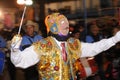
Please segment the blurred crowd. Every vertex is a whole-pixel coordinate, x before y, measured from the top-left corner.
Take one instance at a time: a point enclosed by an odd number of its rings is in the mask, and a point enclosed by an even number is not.
[[[91,59],[93,59],[94,60],[97,67],[97,71],[93,72],[92,75],[85,77],[80,77],[82,76],[78,74],[83,74],[81,73],[76,74],[78,78],[78,80],[120,80],[120,43],[117,43],[117,44],[108,50],[103,52],[102,53],[98,55]],[[74,29],[70,31],[70,36],[78,39],[84,42],[86,42],[91,43],[96,42],[102,39],[108,38],[115,34],[120,28],[119,21],[115,19],[111,19],[107,21],[101,21],[97,20],[89,22],[87,25],[87,29],[86,31],[86,27],[80,23],[77,24],[73,27]],[[0,30],[0,51],[2,51],[5,55],[5,66],[3,67],[7,67],[8,73],[9,71],[10,80],[17,80],[16,77],[16,72],[17,68],[11,63],[10,56],[10,46],[11,40],[14,35],[18,33],[19,27],[15,27],[15,28],[11,30],[1,29]],[[37,23],[28,20],[22,28],[21,32],[19,33],[22,35],[23,39],[21,44],[20,49],[23,50],[28,47],[33,43],[42,39],[43,37],[41,32],[39,28],[40,27]],[[38,80],[38,75],[36,65],[34,65],[27,69],[22,70],[24,73],[25,80]],[[0,80],[4,80],[4,70],[3,68],[3,72],[0,76]],[[87,57],[86,59],[88,59]]]
[[[120,30],[120,28],[119,21],[115,19],[111,19],[105,20],[103,18],[103,21],[100,21],[96,20],[91,22],[87,24],[87,31],[85,27],[86,26],[80,25],[76,25],[71,35],[71,36],[80,40],[84,42],[86,42],[91,43],[96,42],[102,39],[108,38],[116,34],[116,32]],[[93,59],[96,63],[98,68],[98,70],[96,74],[93,70],[93,75],[82,79],[89,80],[120,80],[120,43],[117,43],[117,44],[108,50],[103,52],[100,54],[96,55]]]

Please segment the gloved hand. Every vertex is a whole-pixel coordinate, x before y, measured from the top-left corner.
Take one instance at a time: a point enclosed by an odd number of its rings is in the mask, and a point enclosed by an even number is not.
[[[11,48],[14,49],[19,49],[22,39],[21,35],[15,35],[12,40],[11,44]]]
[[[118,31],[113,37],[113,41],[116,43],[120,41],[120,31]]]

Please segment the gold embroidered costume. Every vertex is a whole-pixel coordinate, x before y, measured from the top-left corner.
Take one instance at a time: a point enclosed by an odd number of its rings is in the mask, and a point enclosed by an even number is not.
[[[65,62],[61,57],[61,52],[60,48],[57,44],[55,40],[54,41],[53,37],[48,37],[34,44],[36,53],[40,56],[40,61],[38,67],[39,72],[40,76],[41,79],[39,80],[71,80],[69,79],[74,78],[73,80],[75,79],[75,75],[77,70],[75,67],[75,62],[80,56],[80,44],[79,40],[72,38],[68,39],[66,49],[68,57],[67,55],[67,61]]]

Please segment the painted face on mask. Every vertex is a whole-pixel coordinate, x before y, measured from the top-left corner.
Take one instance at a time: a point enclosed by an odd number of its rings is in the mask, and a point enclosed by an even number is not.
[[[63,15],[59,13],[54,13],[52,14],[47,16],[45,20],[45,23],[47,27],[47,31],[49,32],[49,31],[53,33],[54,34],[63,35],[64,36],[68,35],[69,29],[69,23],[66,17]]]
[[[61,18],[58,22],[59,25],[58,26],[59,31],[58,34],[64,35],[64,36],[68,34],[69,30],[69,24],[67,19],[65,18]]]

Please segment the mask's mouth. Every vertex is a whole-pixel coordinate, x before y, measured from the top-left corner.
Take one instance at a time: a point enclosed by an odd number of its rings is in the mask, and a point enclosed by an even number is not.
[[[70,36],[69,32],[67,35],[60,34],[62,33],[55,34],[51,32],[49,32],[48,36],[53,36],[55,38],[59,41],[67,41],[67,40]]]
[[[59,32],[58,35],[63,36],[67,36],[69,31],[68,30],[70,29],[64,29],[63,32]],[[64,32],[65,32],[65,33],[64,34]]]
[[[66,27],[61,30],[65,31],[68,31],[69,29],[69,27]]]
[[[68,30],[69,28],[70,27],[66,27],[65,30]]]
[[[68,37],[69,39],[69,34],[65,35],[61,34],[54,34],[51,36],[55,37],[58,41],[67,41]]]

